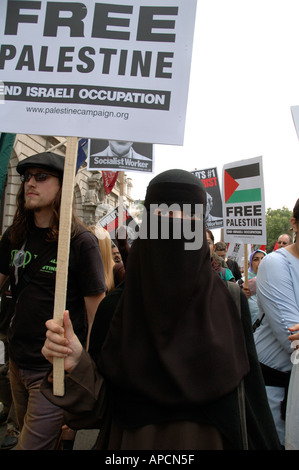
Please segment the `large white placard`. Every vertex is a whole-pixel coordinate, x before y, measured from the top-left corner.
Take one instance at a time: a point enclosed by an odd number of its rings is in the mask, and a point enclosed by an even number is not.
[[[32,0],[13,1],[1,0],[0,29],[0,119],[2,132],[72,136],[182,145],[183,141],[196,7],[197,0],[106,0],[102,2],[95,0],[72,1]]]
[[[266,244],[266,228],[264,186],[263,179],[262,157],[258,157],[250,159],[238,161],[224,165],[223,170],[223,194],[222,198],[223,204],[224,228],[224,240],[227,242],[250,244]]]

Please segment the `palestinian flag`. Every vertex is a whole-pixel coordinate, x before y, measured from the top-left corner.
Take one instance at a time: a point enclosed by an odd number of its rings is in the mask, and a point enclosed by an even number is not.
[[[241,166],[224,169],[224,189],[225,203],[239,203],[261,201],[262,199],[262,190],[260,186],[261,181],[260,180],[261,174],[259,162]]]

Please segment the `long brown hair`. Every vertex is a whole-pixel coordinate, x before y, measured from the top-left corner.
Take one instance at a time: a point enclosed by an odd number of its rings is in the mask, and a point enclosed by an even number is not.
[[[25,208],[24,183],[22,183],[16,197],[17,208],[10,231],[10,240],[13,245],[20,246],[23,244],[34,226],[34,212]],[[55,197],[52,203],[52,209],[53,215],[50,223],[49,232],[47,236],[47,241],[52,242],[58,240],[60,209],[62,188],[60,183],[60,188]],[[72,216],[72,224],[71,237],[75,236],[80,225],[84,227],[84,225],[73,211]]]

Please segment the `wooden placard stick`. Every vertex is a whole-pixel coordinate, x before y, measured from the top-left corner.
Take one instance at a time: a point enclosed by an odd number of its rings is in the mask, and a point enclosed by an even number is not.
[[[68,139],[66,139],[62,141],[58,144],[48,149],[47,148],[47,152],[52,152],[57,149],[66,144],[67,140]]]
[[[120,177],[120,191],[119,195],[120,199],[119,208],[119,212],[118,227],[120,227],[124,225],[124,214],[123,216],[124,208],[123,198],[124,194],[124,171],[120,171],[119,173]]]
[[[62,326],[63,322],[63,315],[66,305],[66,299],[68,272],[71,229],[74,183],[77,159],[78,143],[78,139],[75,137],[68,137],[67,142],[61,200],[59,228],[58,242],[56,280],[55,289],[54,314],[53,319]],[[54,358],[53,365],[53,394],[57,396],[64,396],[64,358]]]
[[[245,287],[248,287],[248,245],[246,244],[244,244],[244,276],[245,282],[244,280]]]

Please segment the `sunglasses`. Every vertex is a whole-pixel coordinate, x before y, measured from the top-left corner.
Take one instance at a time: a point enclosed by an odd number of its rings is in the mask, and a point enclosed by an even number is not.
[[[43,182],[45,181],[51,176],[58,178],[61,178],[57,175],[56,175],[49,173],[39,172],[34,174],[29,172],[21,175],[20,174],[20,178],[22,182],[29,182],[32,176],[35,180],[37,182]]]

